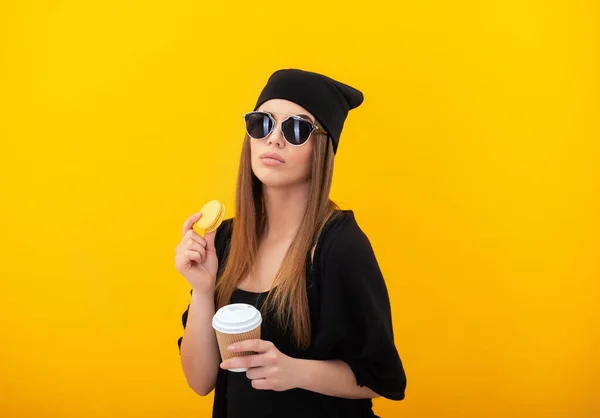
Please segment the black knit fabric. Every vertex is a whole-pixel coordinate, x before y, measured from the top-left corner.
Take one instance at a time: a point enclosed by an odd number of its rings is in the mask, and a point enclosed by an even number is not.
[[[349,111],[357,107],[362,103],[364,98],[362,92],[348,85],[321,74],[297,69],[282,69],[273,73],[268,80],[258,99],[254,110],[256,110],[265,102],[272,99],[283,99],[291,101],[301,106],[313,114],[328,133],[333,144],[334,152],[337,152],[339,142],[344,123]]]

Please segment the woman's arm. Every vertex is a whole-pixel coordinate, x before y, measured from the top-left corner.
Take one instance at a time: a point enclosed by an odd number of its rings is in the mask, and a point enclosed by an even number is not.
[[[220,357],[216,337],[212,327],[212,318],[215,313],[213,293],[202,293],[193,291],[188,312],[184,335],[180,345],[182,367],[189,386],[197,393],[202,396],[208,395],[215,387]]]
[[[357,385],[355,376],[349,365],[339,360],[309,360],[292,358],[280,352],[272,342],[258,339],[241,341],[229,347],[229,351],[236,352],[253,351],[258,354],[232,358],[223,362],[220,366],[225,369],[236,368],[247,368],[246,376],[252,380],[252,386],[256,389],[282,391],[295,388],[299,388],[331,396],[354,399],[379,397],[379,395],[367,387],[361,387]]]
[[[298,362],[296,367],[298,378],[298,387],[307,390],[331,396],[352,399],[371,398],[375,398],[380,396],[367,387],[362,387],[357,385],[355,376],[349,365],[340,360],[327,360],[323,361],[315,360],[294,359]]]
[[[390,300],[386,284],[369,240],[359,227],[354,217],[350,215],[341,219],[338,224],[325,235],[315,255],[319,284],[320,309],[318,313],[319,322],[312,346],[311,359],[318,360],[336,359],[345,362],[353,372],[359,386],[366,387],[385,398],[393,400],[401,400],[405,398],[406,376],[395,342]]]

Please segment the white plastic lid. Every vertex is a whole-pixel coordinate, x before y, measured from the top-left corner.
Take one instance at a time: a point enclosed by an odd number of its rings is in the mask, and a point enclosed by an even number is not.
[[[243,303],[236,303],[227,305],[219,309],[214,316],[212,322],[213,328],[217,331],[228,334],[235,334],[247,332],[253,330],[262,323],[262,318],[260,313],[254,306]]]

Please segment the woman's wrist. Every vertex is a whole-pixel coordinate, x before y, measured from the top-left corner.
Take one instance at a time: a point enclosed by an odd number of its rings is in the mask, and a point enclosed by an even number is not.
[[[339,360],[310,360],[296,359],[294,366],[294,385],[298,388],[319,393],[326,395],[351,399],[370,398],[375,398],[380,396],[367,387],[362,387],[358,386],[353,372],[350,368],[347,363]]]
[[[197,288],[192,288],[192,299],[199,299],[204,301],[204,300],[208,299],[213,300],[214,298],[214,291],[215,293],[214,286],[212,287],[199,289]]]
[[[295,376],[294,387],[302,389],[308,390],[310,379],[311,374],[312,376],[312,368],[315,363],[311,360],[299,359],[294,358],[294,371],[293,375]]]

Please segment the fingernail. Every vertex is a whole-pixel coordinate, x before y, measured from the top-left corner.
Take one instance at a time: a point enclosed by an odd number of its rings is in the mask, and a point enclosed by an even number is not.
[[[227,349],[230,351],[232,351],[236,348],[235,347],[234,345],[230,345]]]

